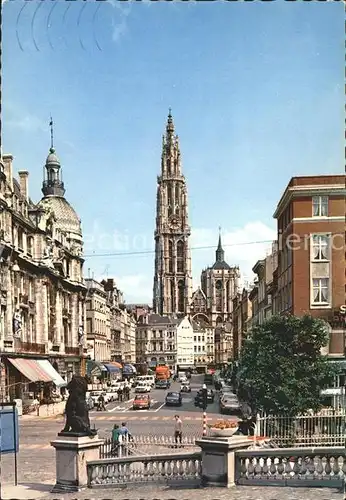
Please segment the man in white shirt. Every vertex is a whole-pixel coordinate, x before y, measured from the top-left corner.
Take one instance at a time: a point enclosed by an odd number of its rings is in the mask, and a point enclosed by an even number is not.
[[[175,415],[175,432],[174,434],[176,446],[179,442],[180,446],[182,443],[182,421],[179,416],[180,415]]]

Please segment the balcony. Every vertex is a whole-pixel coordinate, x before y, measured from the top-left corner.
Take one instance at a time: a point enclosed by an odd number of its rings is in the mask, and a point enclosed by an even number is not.
[[[70,355],[74,355],[79,356],[80,354],[80,348],[78,347],[65,346],[65,354]]]
[[[40,344],[28,342],[21,342],[21,344],[19,350],[21,352],[30,353],[41,354],[45,354],[46,350],[46,345],[44,344]]]

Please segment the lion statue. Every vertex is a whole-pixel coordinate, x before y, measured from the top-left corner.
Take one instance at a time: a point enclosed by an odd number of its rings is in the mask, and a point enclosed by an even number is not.
[[[82,435],[95,436],[98,430],[90,428],[89,412],[86,401],[87,381],[85,377],[75,375],[68,384],[67,387],[69,394],[65,409],[66,419],[65,428],[61,431],[64,433],[76,433]]]

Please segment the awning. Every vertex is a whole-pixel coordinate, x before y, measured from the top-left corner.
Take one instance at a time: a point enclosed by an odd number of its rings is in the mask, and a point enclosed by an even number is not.
[[[113,364],[104,364],[105,368],[111,373],[120,372],[120,368],[118,367]]]
[[[9,358],[8,359],[15,368],[23,374],[26,378],[32,382],[52,382],[53,378],[41,367],[37,360],[33,359],[21,358]]]
[[[110,364],[115,366],[119,368],[120,369],[122,369],[123,365],[122,364],[115,361],[111,361],[113,362],[110,362]]]
[[[101,374],[107,371],[107,370],[103,364],[101,362],[90,360],[87,364],[87,371],[88,375],[93,376],[98,376],[103,375]]]
[[[132,373],[136,373],[137,371],[135,367],[133,365],[129,364],[125,364],[123,367],[123,373],[127,374]]]
[[[37,360],[38,363],[42,368],[52,379],[54,384],[59,388],[63,387],[67,385],[67,383],[55,369],[52,365],[48,360],[44,359],[45,360]]]

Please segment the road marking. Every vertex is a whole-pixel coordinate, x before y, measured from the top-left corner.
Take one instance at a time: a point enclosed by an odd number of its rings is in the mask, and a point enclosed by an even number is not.
[[[161,403],[161,407],[160,405],[157,409],[153,410],[153,412],[158,412],[165,404],[164,402],[162,405]]]

